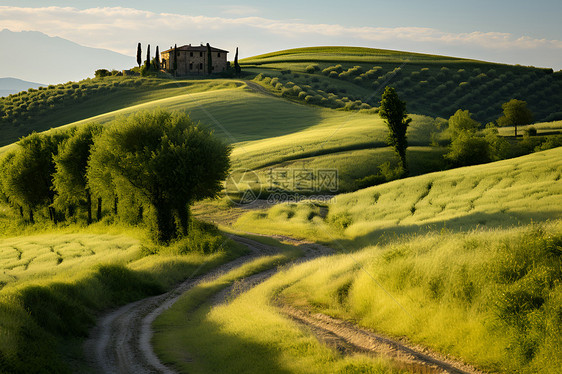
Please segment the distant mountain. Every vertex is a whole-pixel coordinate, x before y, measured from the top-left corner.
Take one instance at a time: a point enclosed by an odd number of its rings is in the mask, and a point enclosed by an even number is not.
[[[5,78],[0,78],[0,97],[7,96],[11,94],[26,90],[30,88],[37,88],[41,86],[46,86],[43,84],[26,81],[15,78],[7,77]]]
[[[120,70],[135,66],[135,58],[104,49],[86,47],[59,37],[51,37],[40,32],[30,31],[15,32],[5,29],[0,32],[0,72],[4,75],[30,81],[44,82],[49,84],[80,80],[94,75],[94,71],[101,68]]]

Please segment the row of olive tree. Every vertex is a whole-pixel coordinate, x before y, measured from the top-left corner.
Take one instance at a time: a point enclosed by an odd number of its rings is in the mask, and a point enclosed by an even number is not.
[[[117,201],[124,201],[138,209],[139,216],[147,222],[158,242],[167,242],[187,234],[190,215],[190,204],[199,199],[215,196],[220,190],[229,168],[229,158],[230,148],[207,131],[197,126],[184,113],[156,110],[121,118],[106,126],[88,125],[69,131],[50,134],[33,134],[21,140],[18,149],[7,155],[0,165],[0,184],[3,195],[13,207],[19,210],[22,215],[27,211],[30,221],[34,221],[33,212],[47,209],[53,222],[75,215],[77,210],[85,211],[87,224],[92,222],[92,199],[97,200],[97,220],[102,218],[102,202],[109,202],[117,215]]]

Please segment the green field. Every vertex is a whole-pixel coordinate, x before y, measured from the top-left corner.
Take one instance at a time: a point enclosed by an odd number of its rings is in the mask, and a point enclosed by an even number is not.
[[[396,181],[347,194],[336,195],[327,205],[328,213],[326,220],[321,219],[317,204],[307,202],[300,204],[284,204],[276,206],[266,212],[251,212],[242,217],[235,226],[241,229],[254,228],[264,233],[288,234],[327,240],[349,240],[370,243],[386,236],[392,238],[393,234],[423,232],[442,229],[469,230],[475,227],[505,227],[561,217],[562,185],[560,181],[562,173],[562,148],[555,149],[499,162],[429,174]]]
[[[201,284],[185,293],[175,305],[158,317],[154,324],[155,334],[153,341],[156,353],[166,362],[182,373],[207,373],[211,372],[232,373],[280,373],[287,372],[310,373],[355,372],[398,373],[403,372],[381,359],[358,355],[353,357],[342,356],[322,344],[309,334],[300,329],[289,320],[279,315],[271,304],[271,285],[266,288],[259,287],[218,306],[212,306],[207,300],[223,289],[234,284],[239,279],[282,263],[295,254],[295,249],[288,249],[280,255],[263,257],[241,268],[233,270],[217,279]]]
[[[301,89],[293,93],[286,91],[287,96],[295,96],[302,91],[319,105],[333,107],[342,107],[356,100],[377,108],[380,94],[386,85],[394,86],[401,97],[405,99],[411,112],[436,117],[448,118],[458,109],[467,109],[474,113],[476,119],[484,123],[496,120],[501,115],[501,104],[513,98],[527,101],[537,121],[549,121],[562,119],[561,95],[562,75],[547,69],[507,65],[449,57],[363,48],[341,47],[315,47],[292,49],[249,58],[241,61],[243,67],[253,74],[261,74],[259,81],[273,91],[280,93],[295,84]],[[264,81],[263,77],[277,79],[274,86]]]
[[[256,301],[258,292],[265,293],[264,300],[280,299],[289,304],[357,322],[361,325],[398,337],[405,336],[413,341],[463,359],[485,370],[505,372],[558,372],[560,352],[560,283],[562,279],[561,256],[562,147],[510,160],[418,176],[334,197],[326,206],[328,213],[321,214],[321,205],[310,202],[295,204],[281,204],[267,210],[246,213],[233,225],[238,229],[301,237],[326,242],[343,254],[313,261],[278,275],[219,311],[227,315],[236,315],[244,296]],[[217,312],[212,312],[206,317],[212,319]],[[232,326],[238,326],[233,316]]]
[[[328,165],[339,170],[341,191],[350,191],[356,189],[355,180],[378,172],[378,167],[385,162],[396,162],[385,142],[387,127],[376,114],[357,112],[340,111],[297,103],[256,92],[242,81],[212,80],[200,80],[182,88],[163,88],[152,93],[154,100],[112,111],[65,125],[57,129],[68,128],[90,122],[107,123],[121,116],[128,115],[144,109],[163,108],[188,112],[193,120],[200,121],[203,126],[212,128],[216,134],[235,147],[232,153],[232,169],[255,169],[261,177],[263,189],[268,186],[266,174],[270,168],[285,168],[305,165],[309,168],[320,168]],[[413,121],[408,132],[410,145],[419,147],[411,150],[423,158],[413,157],[411,170],[414,175],[444,169],[446,165],[441,158],[445,148],[437,147],[428,147],[432,140],[432,135],[441,132],[440,122],[426,116],[412,115]],[[350,157],[359,155],[366,162],[364,168],[351,170],[346,165]],[[0,155],[13,146],[0,147]],[[170,96],[165,98],[155,98],[166,95]],[[420,160],[429,160],[425,164]]]

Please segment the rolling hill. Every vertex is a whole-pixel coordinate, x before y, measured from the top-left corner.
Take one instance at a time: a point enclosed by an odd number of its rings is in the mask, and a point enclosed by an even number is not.
[[[278,205],[265,212],[251,212],[241,217],[235,226],[241,229],[258,229],[261,233],[317,237],[323,240],[356,241],[360,243],[372,243],[396,234],[407,233],[423,233],[428,231],[445,229],[462,231],[477,227],[507,227],[539,221],[562,218],[562,210],[559,203],[562,199],[562,147],[521,157],[488,164],[437,172],[400,180],[346,194],[336,195],[326,206],[328,213],[321,213],[321,206],[312,202]]]
[[[12,142],[33,131],[55,131],[92,122],[105,123],[144,109],[161,108],[184,111],[232,145],[232,168],[255,170],[263,189],[272,169],[303,170],[337,169],[340,175],[339,193],[358,189],[355,181],[395,162],[395,154],[385,145],[386,127],[377,114],[379,88],[393,81],[412,111],[408,155],[413,177],[334,196],[327,203],[311,201],[294,204],[279,204],[267,210],[248,211],[233,224],[236,230],[295,236],[328,243],[343,254],[324,258],[295,267],[279,268],[276,277],[256,287],[244,283],[244,277],[262,268],[235,270],[192,290],[208,296],[230,283],[233,287],[226,303],[215,308],[209,298],[188,299],[178,307],[189,307],[195,318],[181,310],[169,309],[179,320],[168,323],[179,340],[159,340],[159,350],[173,352],[192,331],[201,331],[207,339],[196,338],[195,345],[202,349],[198,364],[216,363],[213,353],[224,360],[243,355],[248,363],[267,355],[279,372],[331,370],[336,361],[343,372],[372,368],[359,356],[345,359],[274,310],[278,302],[337,316],[457,356],[490,371],[523,372],[547,366],[556,370],[560,351],[560,229],[562,190],[562,147],[489,164],[443,171],[443,148],[434,140],[447,124],[437,118],[460,108],[473,110],[482,122],[499,115],[498,105],[516,95],[525,95],[538,120],[556,119],[560,108],[560,74],[540,69],[402,52],[340,47],[288,50],[242,60],[245,78],[181,79],[113,76],[32,89],[0,99],[0,157],[18,146]],[[63,354],[80,357],[78,340],[87,334],[94,319],[101,311],[162,291],[190,274],[216,266],[245,252],[229,241],[223,252],[224,239],[216,230],[210,233],[194,221],[193,236],[167,247],[153,245],[139,229],[129,227],[111,215],[89,227],[68,221],[60,226],[41,221],[34,227],[0,201],[0,262],[4,269],[0,279],[0,313],[11,330],[0,329],[0,370],[28,372],[43,370],[58,372],[66,369]],[[560,128],[560,121],[536,125],[539,131],[551,132]],[[231,205],[222,201],[215,204],[230,212]],[[183,355],[179,367],[192,359]],[[165,333],[165,323],[156,333]],[[269,352],[283,352],[282,358]]]
[[[407,102],[409,112],[447,118],[458,109],[469,109],[478,121],[485,123],[496,120],[501,115],[501,104],[513,98],[527,101],[537,121],[549,121],[562,119],[562,73],[540,68],[508,65],[449,57],[364,48],[342,47],[316,47],[286,50],[240,60],[245,70],[259,75],[257,79],[263,84],[289,96],[310,96],[310,101],[325,106],[341,108],[355,101],[377,107],[380,95],[386,85],[394,86],[403,100]],[[284,89],[291,89],[296,84],[300,90],[291,94]]]

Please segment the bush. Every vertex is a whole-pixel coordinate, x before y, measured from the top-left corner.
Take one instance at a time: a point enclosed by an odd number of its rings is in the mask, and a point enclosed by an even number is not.
[[[305,70],[307,73],[312,74],[320,70],[320,68],[318,64],[310,64],[312,65],[308,65]]]
[[[452,141],[449,152],[445,156],[446,159],[450,161],[453,166],[462,166],[475,165],[491,161],[489,143],[482,137],[467,131],[462,131]]]
[[[95,77],[97,78],[101,78],[106,77],[111,75],[110,71],[109,71],[106,69],[99,69],[95,71]]]
[[[524,136],[528,137],[532,136],[536,136],[537,135],[537,131],[535,127],[533,126],[528,126],[524,131]]]

